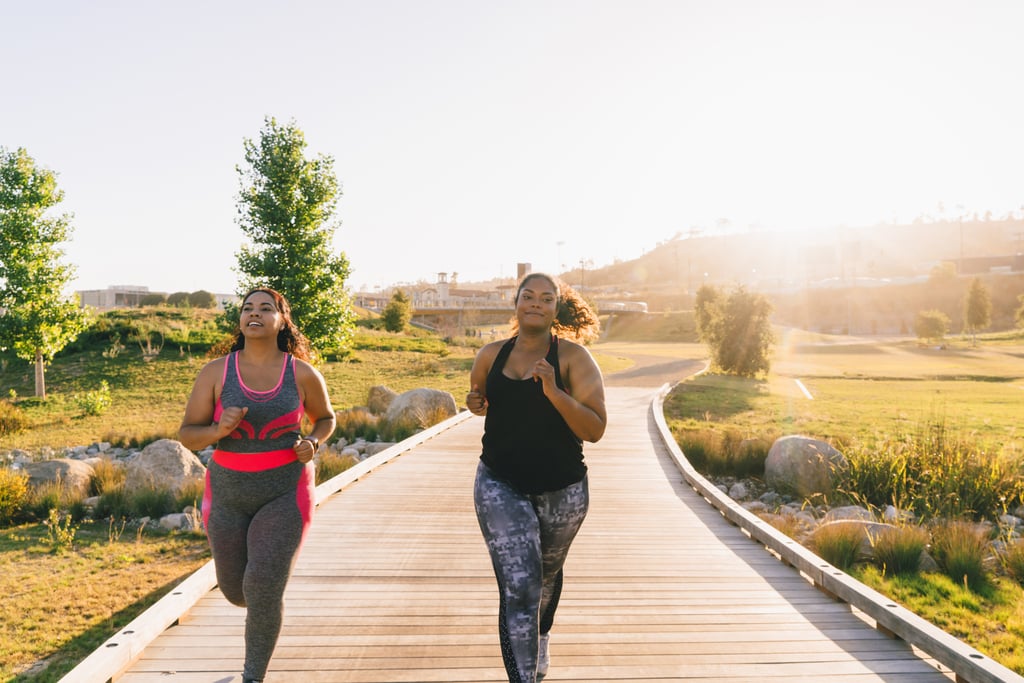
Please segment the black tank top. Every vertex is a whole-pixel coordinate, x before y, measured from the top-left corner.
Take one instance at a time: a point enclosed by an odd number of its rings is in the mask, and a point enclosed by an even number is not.
[[[495,359],[486,380],[487,409],[481,459],[495,475],[505,480],[522,493],[533,494],[559,490],[583,479],[587,469],[583,461],[582,442],[571,430],[550,401],[544,396],[542,382],[531,379],[511,379],[502,372],[517,337],[513,337],[503,345]],[[553,367],[557,386],[564,391],[558,359],[558,338],[552,335],[546,359]]]

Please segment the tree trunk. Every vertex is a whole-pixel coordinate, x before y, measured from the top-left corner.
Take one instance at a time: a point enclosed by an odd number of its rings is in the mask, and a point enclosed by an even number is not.
[[[36,350],[35,367],[35,396],[41,398],[45,398],[46,395],[45,390],[44,365],[43,356],[41,350]]]

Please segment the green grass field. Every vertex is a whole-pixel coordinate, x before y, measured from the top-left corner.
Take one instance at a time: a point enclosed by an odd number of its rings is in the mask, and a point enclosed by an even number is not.
[[[844,442],[868,439],[881,433],[904,434],[941,420],[950,430],[988,442],[1001,449],[1021,450],[1024,434],[1019,422],[1024,400],[1024,341],[975,346],[951,346],[943,350],[919,347],[916,342],[904,340],[874,342],[827,338],[790,332],[781,336],[772,361],[772,370],[768,378],[748,379],[715,375],[697,378],[678,388],[669,399],[679,429],[734,428],[751,435],[807,434]],[[729,392],[716,390],[727,385]]]

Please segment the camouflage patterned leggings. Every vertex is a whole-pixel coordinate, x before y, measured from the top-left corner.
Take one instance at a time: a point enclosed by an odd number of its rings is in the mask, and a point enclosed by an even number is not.
[[[481,462],[478,467],[474,490],[477,517],[492,560],[500,593],[499,618],[499,636],[504,663],[510,683],[535,683],[538,652],[538,637],[551,629],[562,586],[563,566],[570,546],[586,515],[589,502],[587,478],[562,490],[534,495],[522,494],[497,477]]]

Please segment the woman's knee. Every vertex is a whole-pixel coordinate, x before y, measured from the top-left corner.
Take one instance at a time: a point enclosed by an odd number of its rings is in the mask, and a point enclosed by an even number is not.
[[[235,606],[246,607],[247,603],[245,598],[245,594],[241,584],[222,584],[219,587],[221,592],[228,601]]]

